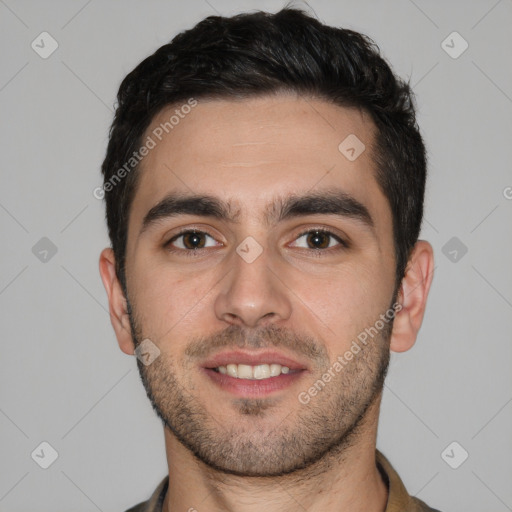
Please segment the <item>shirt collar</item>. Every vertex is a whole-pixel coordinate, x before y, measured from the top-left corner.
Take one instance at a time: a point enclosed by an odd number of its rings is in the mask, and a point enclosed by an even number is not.
[[[388,501],[384,512],[395,512],[422,510],[417,508],[415,500],[409,495],[400,477],[386,457],[378,450],[376,450],[376,463],[379,470],[388,489]],[[147,503],[146,512],[162,512],[163,504],[167,490],[169,481],[168,474],[159,484]]]

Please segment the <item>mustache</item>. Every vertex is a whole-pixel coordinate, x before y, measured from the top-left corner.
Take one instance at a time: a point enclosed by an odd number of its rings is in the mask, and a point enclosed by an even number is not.
[[[192,360],[202,360],[212,355],[222,349],[246,349],[285,348],[311,360],[322,366],[329,360],[325,346],[309,335],[297,335],[286,329],[272,325],[254,329],[236,325],[231,325],[225,329],[212,335],[196,337],[189,344],[185,351],[185,355]]]
[[[272,324],[255,328],[251,328],[233,324],[218,332],[208,335],[192,337],[184,353],[185,357],[192,363],[204,360],[220,350],[245,349],[285,348],[308,359],[319,368],[327,368],[329,364],[329,357],[325,342],[314,337],[304,334],[299,335],[287,329]],[[131,304],[127,297],[127,308],[134,344],[137,348],[143,338],[142,327]]]

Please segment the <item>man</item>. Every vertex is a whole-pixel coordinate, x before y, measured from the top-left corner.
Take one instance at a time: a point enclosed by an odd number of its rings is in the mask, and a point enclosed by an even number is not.
[[[122,352],[135,355],[148,397],[163,423],[169,472],[150,499],[130,511],[298,511],[405,512],[433,510],[420,500],[410,497],[389,461],[375,448],[379,410],[390,351],[401,352],[412,348],[422,321],[434,269],[432,245],[419,239],[426,173],[425,149],[416,124],[411,92],[407,84],[396,78],[371,41],[360,33],[326,26],[301,11],[286,8],[276,14],[259,12],[231,17],[209,17],[144,60],[123,80],[103,168],[107,220],[112,246],[100,254],[100,273],[108,295],[112,323]]]

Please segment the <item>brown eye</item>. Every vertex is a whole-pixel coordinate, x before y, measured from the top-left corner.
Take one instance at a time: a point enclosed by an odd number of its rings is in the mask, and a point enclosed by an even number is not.
[[[172,250],[192,251],[209,247],[212,247],[216,245],[216,241],[213,237],[206,233],[201,231],[190,231],[184,231],[171,238],[171,239],[164,245]]]
[[[191,233],[187,233],[183,235],[183,245],[188,249],[195,249],[204,247],[205,243],[205,239],[204,234],[200,233],[192,232]]]
[[[308,234],[306,239],[311,248],[318,249],[329,248],[330,236],[323,232],[312,232]]]
[[[294,243],[294,246],[307,249],[314,250],[326,249],[338,246],[347,247],[347,244],[339,237],[330,231],[317,229],[313,229],[305,232],[299,235]]]

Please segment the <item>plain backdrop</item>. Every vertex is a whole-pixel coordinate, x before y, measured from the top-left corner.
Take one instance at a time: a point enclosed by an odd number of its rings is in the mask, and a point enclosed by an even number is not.
[[[2,334],[0,348],[0,512],[121,511],[147,498],[167,472],[162,427],[145,396],[134,358],[120,352],[109,320],[107,299],[98,273],[98,253],[108,244],[103,205],[92,193],[101,184],[100,167],[104,155],[119,82],[135,65],[175,35],[211,14],[229,15],[255,9],[278,11],[284,1],[191,0],[187,1],[51,0],[44,1],[0,0],[0,134],[1,147],[0,226],[1,230],[0,309]],[[296,2],[329,24],[358,30],[374,38],[398,75],[410,79],[417,97],[419,123],[428,149],[429,165],[425,220],[421,238],[428,239],[435,249],[435,275],[423,327],[413,350],[393,356],[382,405],[378,445],[398,471],[410,493],[444,511],[512,511],[512,339],[512,148],[512,30],[512,0],[445,1],[405,0],[367,1],[310,0],[309,4]],[[43,452],[49,461],[54,449],[58,458],[46,469],[40,467]]]

